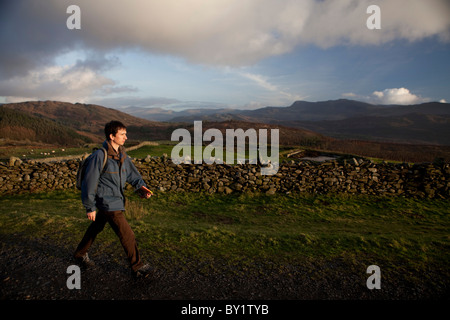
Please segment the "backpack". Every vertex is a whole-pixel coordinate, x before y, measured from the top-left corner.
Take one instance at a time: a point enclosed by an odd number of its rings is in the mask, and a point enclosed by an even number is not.
[[[93,157],[94,151],[98,150],[100,148],[94,148],[92,153],[90,155],[80,162],[76,178],[76,188],[81,191],[82,182],[84,178],[86,169],[89,162]],[[100,149],[103,150],[104,154],[104,159],[102,167],[102,172],[107,162],[107,152],[105,148],[101,147]]]

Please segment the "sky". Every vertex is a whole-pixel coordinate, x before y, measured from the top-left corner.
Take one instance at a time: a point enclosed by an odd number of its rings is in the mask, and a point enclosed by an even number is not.
[[[450,102],[450,1],[446,0],[169,0],[134,0],[120,1],[98,0],[7,0],[0,3],[0,103],[42,100],[51,100],[97,104],[113,108],[132,106],[143,107],[160,107],[177,110],[188,108],[224,108],[253,109],[268,106],[289,106],[296,100],[316,101],[351,99],[377,104],[413,104],[431,101]],[[68,23],[79,23],[79,29],[70,29]],[[78,6],[80,14],[68,9],[72,5]],[[378,6],[379,12],[367,9],[372,5]]]

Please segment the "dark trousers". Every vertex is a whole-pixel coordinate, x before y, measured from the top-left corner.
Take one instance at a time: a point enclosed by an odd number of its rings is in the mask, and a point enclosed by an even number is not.
[[[124,211],[98,211],[95,220],[91,223],[76,250],[74,255],[76,258],[80,258],[85,255],[98,234],[103,230],[107,221],[109,223],[116,234],[119,238],[124,249],[133,272],[140,268],[142,264],[134,234],[124,215]]]

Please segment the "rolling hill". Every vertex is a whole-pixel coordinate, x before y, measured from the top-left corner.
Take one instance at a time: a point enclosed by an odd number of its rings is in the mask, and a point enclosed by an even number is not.
[[[287,126],[308,129],[328,136],[343,139],[354,139],[385,142],[422,144],[450,145],[450,116],[446,115],[436,115],[413,113],[397,116],[364,116],[338,120],[308,121],[287,121],[279,122]]]
[[[26,140],[31,142],[35,142],[62,145],[81,145],[86,143],[93,142],[90,138],[79,134],[74,130],[48,119],[29,115],[21,111],[7,108],[0,106],[0,137],[12,140]]]
[[[29,116],[47,120],[73,130],[80,135],[88,138],[92,141],[97,142],[104,140],[104,125],[111,120],[121,120],[127,127],[140,128],[142,127],[153,128],[155,133],[159,132],[158,128],[164,127],[164,125],[155,121],[151,121],[133,116],[117,110],[96,105],[53,101],[32,101],[28,102],[4,104],[3,108],[21,112]],[[139,140],[144,140],[149,137],[138,136],[138,130],[128,138]],[[27,128],[29,125],[23,126]]]
[[[303,145],[301,146],[319,147],[329,140],[335,140],[309,130],[286,127],[279,125],[259,123],[246,121],[228,120],[230,121],[212,122],[207,121],[202,123],[202,128],[203,132],[209,129],[217,129],[221,131],[224,143],[226,140],[226,129],[241,129],[245,132],[249,129],[255,129],[258,135],[259,130],[264,129],[268,129],[267,135],[268,143],[270,143],[271,134],[270,130],[279,129],[279,141],[280,145],[293,146]],[[191,132],[191,136],[193,136],[193,124],[184,124],[186,129]],[[203,144],[208,144],[211,142],[207,141]]]
[[[450,160],[448,114],[448,104],[439,104],[408,106],[376,106],[355,102],[343,107],[344,100],[325,103],[321,116],[321,103],[296,103],[286,108],[267,107],[260,110],[246,110],[242,112],[223,109],[221,113],[207,112],[203,114],[197,110],[185,112],[198,115],[191,118],[178,118],[186,122],[162,122],[152,121],[127,114],[118,110],[96,105],[50,101],[36,101],[1,105],[0,138],[4,138],[21,141],[21,145],[30,145],[41,142],[69,146],[78,146],[87,142],[100,143],[104,138],[103,128],[105,123],[111,120],[121,120],[127,125],[130,139],[143,141],[154,140],[171,140],[171,133],[178,128],[185,128],[193,132],[193,120],[203,120],[202,127],[203,131],[212,128],[219,129],[225,138],[225,129],[279,129],[280,145],[287,146],[319,149],[328,152],[334,152],[402,161],[420,162],[433,160],[439,158]],[[301,114],[304,118],[317,120],[297,120]],[[207,121],[203,118],[218,120],[226,121]],[[324,109],[333,114],[323,113]]]
[[[104,140],[103,130],[105,123],[111,120],[120,120],[127,126],[129,139],[136,140],[171,140],[171,133],[178,128],[186,128],[193,131],[193,122],[184,123],[151,121],[130,115],[117,110],[90,104],[76,104],[53,101],[34,101],[29,102],[5,104],[1,107],[11,113],[20,114],[27,117],[27,121],[17,121],[8,135],[1,134],[0,137],[6,137],[15,140],[28,139],[34,142],[32,133],[41,122],[57,133],[63,128],[79,137],[77,141],[70,139],[64,134],[57,134],[61,137],[50,135],[46,141],[58,141],[58,144],[65,141],[71,144],[77,144],[81,141],[90,141],[98,143]],[[209,122],[205,121],[203,125],[203,132],[209,128],[215,128],[221,130],[225,138],[225,130],[230,128],[246,130],[250,128],[257,130],[264,128],[269,129],[280,128],[280,144],[293,145],[297,144],[316,145],[328,138],[309,130],[285,127],[277,124],[267,124],[248,121],[237,121]]]
[[[185,122],[191,123],[195,120],[212,121],[227,121],[231,120],[271,124],[300,129],[305,129],[335,138],[358,139],[385,142],[423,144],[450,145],[450,104],[434,102],[412,105],[373,105],[368,103],[352,100],[341,99],[317,102],[297,101],[288,107],[266,107],[254,110],[242,110],[220,109],[205,109],[187,110],[171,114],[170,121]],[[154,110],[149,117],[157,117],[158,113]]]

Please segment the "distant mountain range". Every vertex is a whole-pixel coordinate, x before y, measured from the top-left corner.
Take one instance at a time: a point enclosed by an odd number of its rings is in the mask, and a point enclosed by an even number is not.
[[[196,120],[209,121],[228,121],[233,120],[278,125],[300,129],[305,129],[328,136],[338,138],[404,143],[450,145],[450,104],[446,103],[431,102],[413,105],[375,105],[353,100],[342,99],[317,102],[297,101],[287,107],[266,107],[254,110],[222,109],[190,109],[176,112],[159,108],[140,108],[134,107],[124,108],[123,111],[132,115],[154,121],[181,122],[191,123]]]
[[[233,119],[233,117],[227,114],[237,114],[244,111],[230,108],[198,108],[186,109],[181,111],[177,111],[166,109],[159,107],[151,107],[147,108],[143,107],[135,107],[131,106],[131,107],[120,108],[119,110],[132,115],[142,118],[154,121],[173,122],[192,122],[195,120],[208,120],[208,116],[212,116],[212,121],[224,121]],[[219,115],[224,115],[223,118]]]
[[[0,138],[19,139],[34,141],[46,141],[61,144],[80,144],[88,142],[101,142],[104,138],[103,128],[105,123],[111,120],[122,120],[128,127],[130,140],[170,140],[172,131],[182,127],[192,130],[194,120],[203,120],[203,129],[216,128],[223,131],[228,128],[243,129],[280,128],[280,144],[296,145],[301,144],[311,146],[322,142],[343,139],[398,143],[439,145],[450,146],[450,104],[433,102],[414,105],[374,105],[358,101],[341,99],[321,102],[298,101],[287,107],[267,107],[254,110],[220,109],[191,109],[177,112],[156,108],[141,108],[131,107],[118,110],[97,105],[51,101],[34,101],[1,105],[0,122]]]
[[[98,143],[104,140],[104,125],[111,120],[120,120],[128,127],[128,138],[132,140],[171,140],[171,133],[178,128],[185,128],[193,132],[193,122],[184,123],[174,122],[164,122],[152,121],[135,116],[113,109],[97,105],[51,101],[31,101],[27,102],[5,104],[0,107],[0,138],[7,138],[11,140],[27,140],[31,142],[37,142],[52,143],[60,145],[79,145],[93,142]],[[252,128],[257,130],[261,128],[280,128],[280,144],[307,145],[314,145],[329,139],[309,130],[284,127],[277,125],[264,124],[247,121],[226,121],[218,123],[204,123],[203,130],[214,128],[221,130],[225,138],[225,130],[230,128],[246,130]]]

